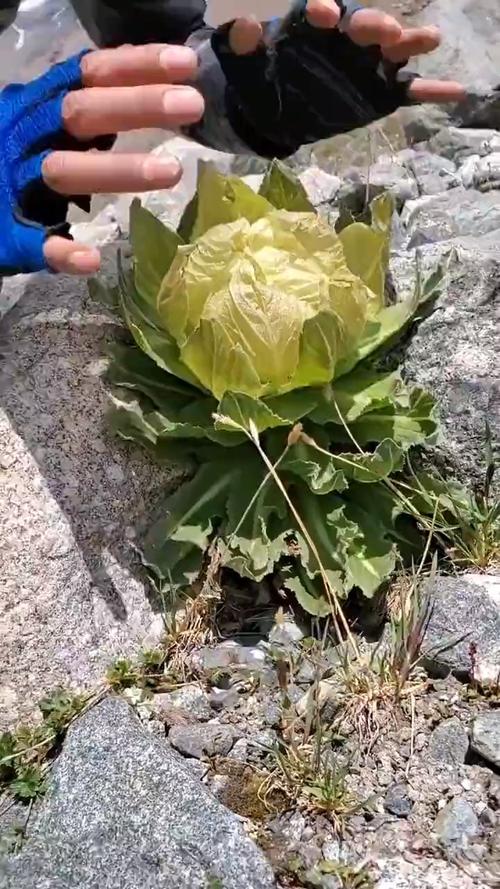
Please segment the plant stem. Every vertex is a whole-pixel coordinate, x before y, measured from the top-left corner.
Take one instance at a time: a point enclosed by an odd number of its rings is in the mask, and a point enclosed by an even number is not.
[[[249,432],[249,437],[253,442],[268,470],[286,501],[297,524],[315,557],[321,574],[334,619],[339,618],[347,638],[350,643],[357,658],[360,659],[360,653],[354,637],[350,630],[349,626],[339,602],[337,595],[330,582],[323,566],[321,560],[318,550],[307,529],[302,519],[290,498],[282,481],[261,445],[257,434]]]

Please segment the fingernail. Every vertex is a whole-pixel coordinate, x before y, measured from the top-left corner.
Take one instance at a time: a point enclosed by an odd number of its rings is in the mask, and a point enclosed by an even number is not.
[[[340,14],[338,6],[330,0],[308,0],[306,7],[306,14],[313,17],[318,16],[318,25],[321,27],[324,23],[324,26],[330,27],[339,20]]]
[[[100,256],[97,250],[91,249],[87,250],[75,251],[67,260],[68,269],[81,274],[92,274],[99,270],[100,262]]]
[[[181,174],[181,167],[179,162],[175,157],[165,158],[148,157],[143,164],[143,173],[145,180],[158,182],[160,185],[163,181],[167,184],[172,184],[172,180],[176,180]]]
[[[196,55],[193,50],[187,47],[179,46],[169,46],[161,51],[159,55],[159,62],[161,67],[168,71],[175,69],[187,67],[196,69],[197,65],[197,60]]]
[[[262,29],[257,19],[253,14],[246,17],[237,19],[232,28],[229,36],[230,48],[238,55],[244,55],[254,53],[258,46],[262,35]]]
[[[175,124],[180,125],[197,121],[202,117],[204,110],[204,104],[202,96],[195,90],[191,88],[178,87],[180,88],[171,88],[166,91],[163,98],[163,108],[167,115],[176,117]]]

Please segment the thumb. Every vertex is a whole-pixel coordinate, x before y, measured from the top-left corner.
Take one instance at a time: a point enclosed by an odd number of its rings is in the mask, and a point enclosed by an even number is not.
[[[100,270],[100,254],[98,250],[58,236],[50,236],[44,244],[44,256],[50,268],[54,271],[72,275],[91,276]]]

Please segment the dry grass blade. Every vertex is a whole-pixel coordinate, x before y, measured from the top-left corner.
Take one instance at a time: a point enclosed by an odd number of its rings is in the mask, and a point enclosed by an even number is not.
[[[218,580],[221,565],[220,541],[215,539],[209,548],[203,573],[203,579],[196,594],[184,600],[182,607],[178,607],[177,599],[172,592],[168,602],[164,592],[162,593],[165,631],[164,664],[170,676],[185,682],[192,673],[192,666],[189,658],[195,648],[213,642],[218,636],[216,624],[216,611],[222,599],[222,590]]]

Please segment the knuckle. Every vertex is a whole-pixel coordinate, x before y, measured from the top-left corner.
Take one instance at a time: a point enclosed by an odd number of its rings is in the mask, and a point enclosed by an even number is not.
[[[85,92],[82,90],[75,90],[68,93],[65,97],[63,103],[62,115],[65,128],[68,132],[74,135],[79,135],[81,128],[82,121],[85,111]]]
[[[93,51],[95,52],[86,53],[82,58],[80,64],[81,73],[83,82],[84,82],[91,76],[95,66],[98,61],[99,57],[99,51]]]
[[[57,190],[63,186],[65,182],[67,167],[65,155],[61,152],[54,152],[47,156],[43,163],[43,176],[45,183],[55,190]]]

